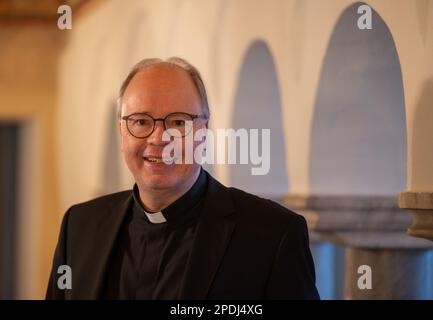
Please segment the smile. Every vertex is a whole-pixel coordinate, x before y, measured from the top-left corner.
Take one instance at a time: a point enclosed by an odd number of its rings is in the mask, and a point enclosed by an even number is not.
[[[162,163],[163,161],[163,159],[162,158],[144,157],[145,160],[156,163]]]
[[[173,162],[174,158],[172,157],[168,158],[164,158],[164,159],[160,157],[143,157],[144,160],[153,163],[158,163],[156,164],[163,163],[168,164]]]

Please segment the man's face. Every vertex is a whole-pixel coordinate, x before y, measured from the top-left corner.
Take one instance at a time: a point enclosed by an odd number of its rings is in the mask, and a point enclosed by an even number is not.
[[[178,67],[166,64],[158,64],[139,71],[130,82],[124,93],[122,104],[122,116],[127,116],[136,113],[146,113],[155,118],[165,118],[169,113],[182,112],[197,115],[203,115],[200,97],[194,84],[187,72]],[[140,139],[133,136],[128,132],[125,121],[121,120],[120,127],[122,152],[126,163],[141,190],[145,191],[156,190],[180,190],[194,178],[200,167],[199,163],[185,164],[185,160],[180,164],[169,164],[152,162],[147,158],[162,158],[163,149],[170,142],[161,140],[165,128],[161,121],[156,121],[153,133],[146,138]],[[188,134],[192,135],[198,129],[207,127],[207,120],[197,119],[194,122],[194,130]],[[184,142],[182,143],[182,153],[185,158]],[[194,142],[194,147],[201,142]]]

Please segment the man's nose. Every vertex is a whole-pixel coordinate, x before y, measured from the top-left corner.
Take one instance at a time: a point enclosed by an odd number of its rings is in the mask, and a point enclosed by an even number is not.
[[[164,127],[164,123],[161,121],[156,121],[154,130],[151,135],[147,138],[147,142],[150,144],[157,145],[165,145],[169,143],[169,141],[165,141],[162,139],[165,128]]]

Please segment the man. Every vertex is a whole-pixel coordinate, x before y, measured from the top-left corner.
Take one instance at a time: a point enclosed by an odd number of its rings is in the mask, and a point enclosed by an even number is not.
[[[165,61],[147,58],[136,65],[123,83],[118,98],[121,148],[126,163],[136,182],[132,190],[109,195],[71,207],[64,216],[46,297],[50,299],[319,299],[315,284],[315,272],[308,241],[308,233],[304,218],[277,204],[234,188],[225,188],[195,162],[167,163],[169,159],[163,158],[163,150],[173,139],[179,141],[184,151],[184,137],[208,126],[209,112],[205,88],[198,71],[186,61],[178,58],[172,58]],[[62,290],[58,284],[60,276],[57,272],[60,265],[68,265],[72,273],[72,288]],[[178,129],[180,135],[167,141],[163,137],[171,129]],[[192,123],[192,128],[185,127],[186,122]]]

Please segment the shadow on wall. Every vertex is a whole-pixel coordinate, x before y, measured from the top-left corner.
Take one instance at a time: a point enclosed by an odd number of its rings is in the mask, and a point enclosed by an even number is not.
[[[106,127],[106,134],[104,137],[104,154],[102,168],[102,184],[97,196],[108,194],[120,191],[119,189],[120,183],[120,172],[122,163],[120,142],[119,123],[117,112],[117,106],[114,101],[110,109],[111,111],[108,116],[108,123]]]
[[[259,138],[263,129],[270,129],[270,141],[269,172],[265,175],[251,175],[251,169],[253,165],[249,164],[231,164],[229,169],[231,185],[259,195],[272,197],[286,194],[289,189],[287,166],[286,151],[281,108],[281,101],[278,81],[272,55],[266,43],[259,40],[252,43],[246,52],[239,76],[237,91],[235,98],[232,120],[232,126],[235,130],[243,128],[248,129],[259,129]],[[260,137],[258,143],[259,154],[266,158]],[[239,160],[239,151],[237,157]]]
[[[321,194],[394,195],[406,189],[406,156],[407,152],[406,123],[402,77],[399,59],[390,30],[378,14],[372,9],[372,29],[360,30],[357,26],[358,15],[357,8],[362,3],[358,3],[345,10],[335,28],[324,60],[316,102],[312,128],[310,162],[310,185],[312,192]]]

